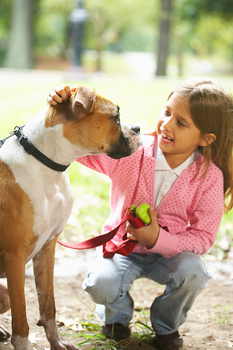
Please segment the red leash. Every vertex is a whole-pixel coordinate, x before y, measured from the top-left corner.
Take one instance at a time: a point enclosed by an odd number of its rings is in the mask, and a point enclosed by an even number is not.
[[[146,225],[140,217],[135,217],[128,209],[120,224],[112,230],[108,232],[81,242],[77,243],[70,243],[59,240],[57,242],[64,247],[81,250],[85,249],[89,249],[97,247],[103,245],[103,255],[105,258],[109,258],[113,257],[116,253],[123,255],[127,255],[132,252],[136,245],[138,241],[130,241],[127,237],[127,232],[122,234],[121,241],[117,242],[111,241],[118,231],[119,227],[127,221],[129,221],[133,227],[138,228]]]

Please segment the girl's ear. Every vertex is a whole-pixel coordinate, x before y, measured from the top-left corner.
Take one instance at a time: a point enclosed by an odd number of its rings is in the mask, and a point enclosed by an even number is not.
[[[199,144],[199,146],[205,147],[213,143],[216,139],[216,135],[213,133],[209,133],[207,134],[203,134],[205,135],[201,137]]]

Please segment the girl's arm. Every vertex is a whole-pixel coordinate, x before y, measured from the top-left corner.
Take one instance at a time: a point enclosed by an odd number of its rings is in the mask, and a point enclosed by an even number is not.
[[[208,181],[208,187],[206,186],[198,202],[190,215],[190,222],[185,231],[174,234],[169,232],[165,228],[160,228],[158,238],[155,245],[150,249],[148,249],[148,253],[158,253],[167,258],[174,256],[184,251],[191,251],[200,255],[207,253],[213,245],[219,228],[224,209],[223,190],[223,178],[222,173],[220,170],[217,174],[216,171]]]
[[[109,157],[104,154],[99,154],[97,155],[88,155],[77,159],[77,163],[78,162],[82,164],[91,169],[104,174],[110,177],[111,177],[111,175],[118,163],[118,160]]]

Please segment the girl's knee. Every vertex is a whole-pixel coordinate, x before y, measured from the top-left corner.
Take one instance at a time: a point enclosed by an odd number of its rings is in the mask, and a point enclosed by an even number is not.
[[[108,276],[107,274],[101,275],[95,275],[91,273],[87,277],[84,281],[82,286],[83,288],[89,295],[95,303],[100,304],[106,304],[114,302],[117,298],[117,295],[120,287],[119,285],[119,281],[118,281],[112,277],[114,276]]]
[[[130,285],[131,279],[127,277],[128,275],[128,271],[127,266],[131,265],[126,257],[116,254],[113,259],[104,259],[101,254],[97,256],[91,269],[87,277],[83,283],[83,288],[89,295],[95,303],[104,305],[113,303],[117,301],[124,296],[126,292],[130,289]]]
[[[169,275],[170,281],[173,285],[177,288],[183,285],[187,288],[194,290],[200,290],[204,289],[207,285],[209,279],[211,278],[206,269],[205,265],[198,255],[187,251],[187,254],[184,254],[184,258],[178,266],[177,270]]]

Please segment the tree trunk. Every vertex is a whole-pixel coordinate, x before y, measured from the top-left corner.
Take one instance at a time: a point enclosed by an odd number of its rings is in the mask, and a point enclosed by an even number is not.
[[[33,0],[13,0],[12,5],[12,14],[11,19],[12,19],[10,35],[8,45],[7,55],[6,56],[5,67],[23,69],[27,69],[32,67],[32,32],[33,4]]]
[[[161,17],[159,27],[159,36],[158,47],[157,62],[157,66],[156,75],[159,76],[166,76],[167,60],[169,52],[169,47],[170,27],[171,23],[172,5],[172,0],[161,0]]]
[[[178,35],[177,52],[178,69],[178,76],[181,77],[183,76],[183,51],[184,51],[183,47],[184,39],[182,35],[180,35],[179,37]]]

